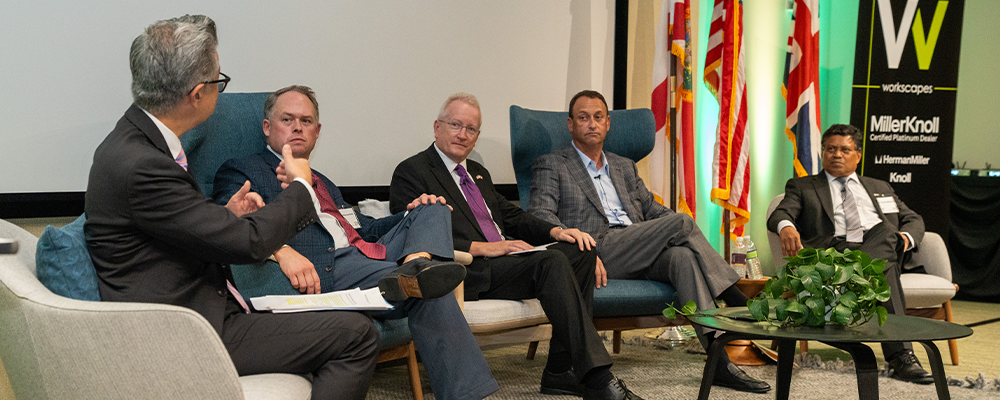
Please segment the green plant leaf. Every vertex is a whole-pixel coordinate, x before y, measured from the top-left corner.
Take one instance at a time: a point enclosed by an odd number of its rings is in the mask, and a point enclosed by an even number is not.
[[[792,292],[796,294],[803,292],[805,289],[801,280],[799,279],[794,279],[794,278],[789,280],[789,288],[790,286]]]
[[[833,264],[820,263],[816,263],[816,269],[819,273],[821,277],[822,281],[826,281],[833,277],[836,270]]]
[[[814,313],[811,313],[806,316],[806,324],[812,326],[823,326],[826,322],[824,317],[822,314],[818,315]]]
[[[854,309],[857,305],[857,299],[858,299],[857,295],[853,292],[848,291],[840,296],[838,300],[839,304],[850,309]]]
[[[754,300],[749,300],[747,305],[749,310],[751,314],[756,320],[761,321],[767,321],[769,312],[768,307],[768,301]]]
[[[819,272],[814,268],[810,271],[806,272],[802,272],[802,283],[805,289],[814,294],[818,295],[822,295],[822,286],[823,282]]]
[[[781,321],[785,321],[788,317],[787,306],[789,305],[789,301],[780,298],[774,306],[775,314],[777,320]]]
[[[884,325],[885,322],[887,318],[888,314],[887,310],[883,307],[882,306],[878,306],[874,309],[878,317],[878,322],[880,326]]]
[[[826,305],[825,301],[817,296],[810,296],[805,299],[803,304],[809,308],[811,314],[817,314],[822,316],[825,312]]]
[[[797,314],[803,314],[807,311],[802,308],[801,302],[795,300],[790,300],[785,308],[788,313]]]
[[[833,285],[837,286],[842,285],[849,281],[853,275],[853,270],[846,267],[837,266],[832,282]]]
[[[684,315],[691,315],[698,310],[695,302],[694,301],[690,301],[685,304],[685,306],[679,311]]]
[[[676,312],[671,303],[671,305],[663,310],[662,313],[666,318],[672,319],[676,319]]]
[[[848,325],[852,319],[853,313],[852,309],[843,305],[837,305],[833,310],[832,317],[833,315],[833,320],[842,325]]]
[[[873,259],[870,264],[873,270],[872,271],[873,274],[883,274],[885,269],[887,265],[887,260],[883,259]]]
[[[874,289],[875,295],[875,299],[880,302],[885,302],[889,301],[890,297],[890,288],[886,285],[887,286],[882,286]]]
[[[854,283],[865,287],[869,287],[870,285],[869,281],[863,277],[863,274],[854,274],[856,275],[852,275],[850,280]]]

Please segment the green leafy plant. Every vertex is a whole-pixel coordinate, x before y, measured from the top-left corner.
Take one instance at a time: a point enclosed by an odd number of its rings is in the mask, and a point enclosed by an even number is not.
[[[764,289],[757,297],[748,301],[748,309],[755,319],[788,326],[806,325],[821,326],[828,322],[848,326],[862,325],[877,316],[879,325],[884,324],[888,311],[876,303],[889,301],[890,289],[884,276],[887,261],[883,259],[872,259],[864,252],[851,250],[841,253],[833,248],[823,249],[801,249],[797,256],[784,258],[788,263],[766,282]]]

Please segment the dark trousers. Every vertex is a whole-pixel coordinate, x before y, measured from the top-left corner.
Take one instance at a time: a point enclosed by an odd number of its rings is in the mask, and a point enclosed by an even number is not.
[[[490,288],[477,294],[480,299],[500,299],[515,300],[538,298],[553,328],[553,335],[550,341],[549,366],[560,360],[570,359],[577,376],[580,380],[592,369],[611,365],[612,361],[593,324],[593,292],[595,284],[596,251],[580,251],[577,244],[558,242],[544,251],[493,258],[476,257],[469,268],[483,268],[487,266],[490,270]]]
[[[376,319],[395,319],[408,317],[408,325],[415,345],[428,374],[436,399],[444,400],[463,399],[482,399],[495,392],[499,388],[454,296],[449,294],[440,298],[430,300],[412,299],[393,304],[394,310],[372,313]],[[451,233],[451,212],[444,204],[418,206],[378,241],[386,247],[386,260],[371,260],[353,246],[336,250],[332,270],[328,272],[317,267],[322,283],[322,292],[351,289],[357,287],[365,289],[377,286],[379,279],[397,268],[397,264],[410,254],[424,250],[436,258],[451,259],[455,256]]]
[[[330,311],[283,314],[259,313],[245,314],[230,295],[226,310],[227,316],[224,321],[221,338],[229,353],[239,375],[275,373],[313,374],[312,399],[364,399],[373,376],[378,348],[378,334],[370,318],[361,313],[346,311]]]

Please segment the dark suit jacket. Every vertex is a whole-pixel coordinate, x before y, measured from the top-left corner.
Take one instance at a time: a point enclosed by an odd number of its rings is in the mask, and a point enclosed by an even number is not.
[[[240,218],[204,197],[192,176],[175,162],[162,135],[151,119],[139,107],[132,105],[96,151],[89,177],[85,207],[87,218],[85,231],[88,247],[99,277],[99,290],[103,300],[160,303],[188,307],[200,313],[221,333],[227,296],[225,264],[254,263],[265,259],[298,232],[317,220],[308,191],[301,185],[293,185],[264,208]]]
[[[456,250],[469,251],[472,241],[488,242],[464,196],[432,144],[428,149],[401,162],[395,169],[390,186],[390,210],[395,213],[405,209],[406,205],[414,199],[424,193],[445,197],[447,203],[453,207],[452,218],[453,239]],[[534,246],[552,242],[549,232],[556,225],[541,220],[529,214],[511,203],[496,191],[488,171],[481,164],[467,159],[467,171],[476,183],[495,222],[500,228],[503,236],[526,241]],[[488,264],[477,269],[470,264],[466,280],[466,292],[474,294],[484,291],[490,287],[490,273]]]
[[[533,166],[533,174],[529,207],[529,212],[546,221],[566,227],[576,228],[588,233],[598,240],[602,240],[609,229],[609,222],[604,211],[603,205],[595,187],[593,181],[578,153],[572,145],[540,157]],[[651,220],[674,213],[670,209],[658,203],[638,175],[635,163],[630,159],[605,151],[605,156],[611,180],[628,217],[634,223]]]
[[[800,235],[803,246],[809,248],[829,248],[835,240],[834,210],[829,184],[825,172],[821,172],[815,175],[791,179],[786,183],[785,196],[767,221],[767,226],[770,231],[777,232],[778,223],[783,220],[788,220],[794,223]],[[874,247],[869,252],[872,257],[893,261],[897,259],[898,236],[894,233],[907,232],[912,236],[916,247],[922,239],[925,230],[922,217],[907,207],[895,194],[890,184],[884,181],[859,175],[861,183],[868,193],[886,230],[893,234],[886,238],[887,245]],[[899,209],[899,213],[884,213],[875,197],[891,196]],[[865,240],[869,240],[867,234]]]
[[[232,159],[225,162],[216,173],[213,196],[219,204],[225,204],[233,194],[238,191],[245,181],[251,181],[251,190],[261,195],[265,204],[269,204],[282,193],[281,182],[277,179],[275,170],[281,161],[272,153],[266,149],[260,153],[240,159]],[[328,250],[334,246],[333,238],[319,222],[310,225],[286,243],[312,262],[322,277],[324,272],[332,271],[336,253]],[[404,212],[380,219],[376,219],[356,212],[361,226],[357,231],[364,240],[374,243],[403,219]],[[349,207],[336,185],[321,173],[313,170],[313,173],[323,181],[331,197],[339,208]]]

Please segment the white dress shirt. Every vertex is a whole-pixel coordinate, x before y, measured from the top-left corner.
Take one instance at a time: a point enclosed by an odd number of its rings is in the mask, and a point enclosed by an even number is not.
[[[588,174],[593,179],[593,183],[602,203],[603,209],[610,226],[630,226],[632,222],[625,211],[609,175],[609,167],[604,152],[601,152],[602,168],[598,170],[595,163],[592,159],[577,148],[574,142],[572,145],[577,152],[585,166]]]
[[[315,209],[321,225],[325,228],[332,237],[335,243],[334,248],[337,249],[348,247],[350,243],[346,235],[346,232],[337,219],[332,215],[322,212],[322,208],[314,191],[302,178],[297,178],[296,181],[301,181],[308,188]],[[267,149],[280,160],[283,160],[283,156],[272,149],[268,145]],[[338,205],[334,204],[335,208]]]

